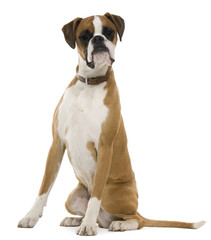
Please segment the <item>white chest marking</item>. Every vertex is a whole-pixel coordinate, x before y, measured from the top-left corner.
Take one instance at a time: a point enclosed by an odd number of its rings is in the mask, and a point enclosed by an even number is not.
[[[94,86],[87,85],[77,80],[77,83],[66,90],[64,95],[63,100],[60,106],[58,117],[58,132],[60,137],[66,145],[71,162],[77,176],[88,189],[91,192],[93,183],[93,178],[95,171],[95,167],[96,163],[87,147],[87,142],[94,142],[96,150],[98,147],[98,143],[101,132],[102,124],[106,119],[108,111],[108,109],[103,102],[107,92],[104,88],[106,83]]]

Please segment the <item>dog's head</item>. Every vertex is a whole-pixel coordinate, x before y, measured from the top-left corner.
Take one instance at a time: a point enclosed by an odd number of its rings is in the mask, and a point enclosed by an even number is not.
[[[79,54],[84,61],[86,61],[87,66],[94,69],[97,64],[103,64],[112,65],[115,59],[114,58],[115,47],[117,42],[117,33],[119,36],[120,42],[124,31],[124,20],[119,16],[107,13],[102,16],[93,16],[86,18],[77,18],[65,25],[62,29],[66,41],[73,49],[77,44],[78,52]]]

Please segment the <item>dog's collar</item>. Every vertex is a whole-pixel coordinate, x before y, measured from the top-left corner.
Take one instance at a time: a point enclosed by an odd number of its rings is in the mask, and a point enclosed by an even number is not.
[[[77,79],[84,83],[88,85],[97,85],[104,82],[108,80],[112,71],[112,67],[110,70],[109,68],[109,72],[108,70],[105,76],[102,76],[94,78],[85,78],[77,74],[76,77],[77,75]]]

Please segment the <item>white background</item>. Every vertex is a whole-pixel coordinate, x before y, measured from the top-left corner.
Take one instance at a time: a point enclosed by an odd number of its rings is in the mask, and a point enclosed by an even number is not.
[[[51,142],[51,125],[54,109],[65,89],[74,76],[77,63],[77,52],[67,45],[61,31],[62,26],[76,17],[82,17],[109,12],[122,16],[125,20],[126,27],[122,42],[117,45],[114,70],[121,97],[122,111],[128,138],[128,145],[139,192],[139,212],[147,218],[189,221],[207,220],[207,224],[199,230],[150,228],[122,233],[113,233],[98,228],[98,239],[115,239],[122,237],[145,240],[146,239],[210,239],[210,229],[211,199],[210,195],[211,169],[209,164],[211,156],[211,1],[198,0],[154,1],[150,0],[144,1],[81,1],[53,0],[37,1],[22,0],[16,1],[0,1],[0,150],[1,163],[0,184],[1,195],[0,202],[0,239],[48,239],[52,238],[63,239],[82,239],[75,235],[76,228],[59,228],[60,221],[68,215],[64,207],[64,203],[70,191],[76,186],[77,182],[66,155],[57,179],[48,200],[48,205],[44,211],[44,215],[34,229],[21,229],[15,228],[18,222],[32,206],[39,189],[45,165],[45,161]]]

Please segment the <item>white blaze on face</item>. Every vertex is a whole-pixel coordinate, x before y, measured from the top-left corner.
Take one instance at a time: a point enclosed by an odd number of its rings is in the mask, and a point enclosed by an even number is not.
[[[96,37],[94,36],[99,35],[103,37],[102,32],[102,24],[101,19],[97,16],[95,16],[93,22],[94,28],[94,32],[93,37]],[[92,58],[92,53],[94,49],[92,42],[92,39],[91,39],[88,46],[87,53],[88,53],[87,58],[88,62],[91,62],[95,59]]]
[[[94,61],[95,65],[99,64],[100,65],[104,64],[107,65],[111,65],[112,63],[111,58],[114,59],[114,55],[115,45],[110,41],[102,34],[103,28],[102,22],[100,18],[101,17],[95,16],[93,22],[94,28],[94,32],[93,37],[98,36],[100,36],[104,38],[104,42],[105,46],[109,49],[109,54],[108,52],[104,52],[92,55],[94,48],[92,41],[92,39],[90,40],[87,51],[87,58],[88,62],[90,62]]]
[[[95,15],[93,22],[94,27],[95,31],[94,32],[94,36],[99,35],[103,36],[102,33],[102,23],[100,17],[96,16]]]

